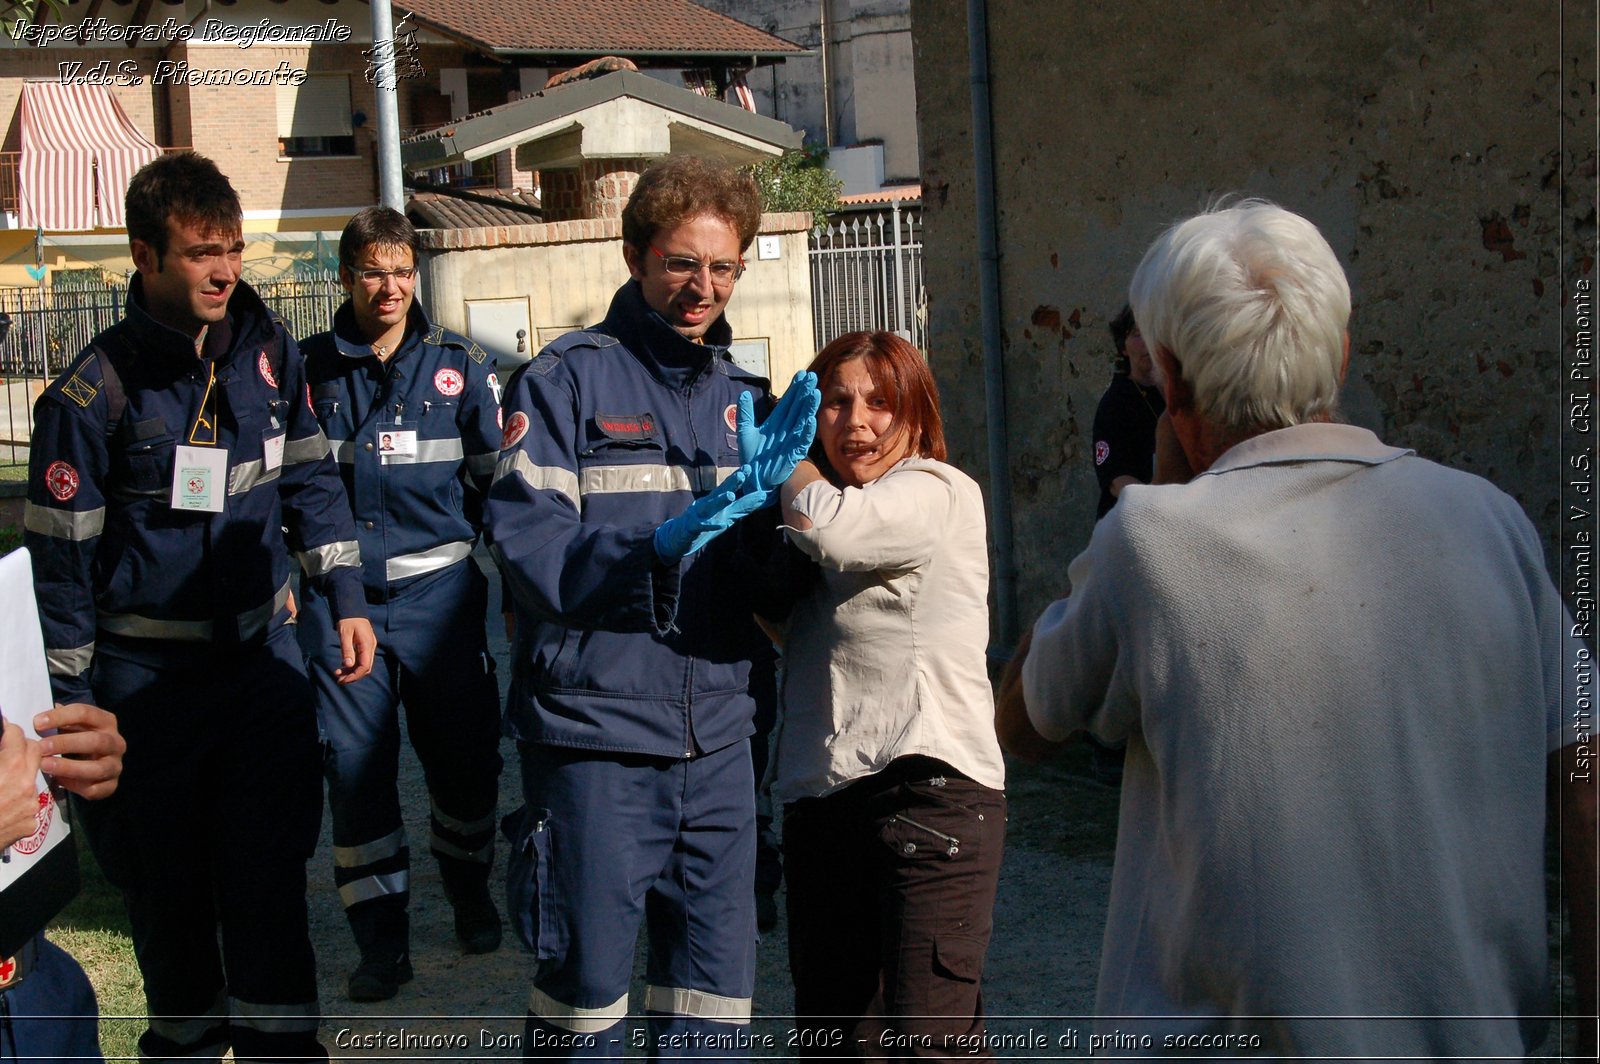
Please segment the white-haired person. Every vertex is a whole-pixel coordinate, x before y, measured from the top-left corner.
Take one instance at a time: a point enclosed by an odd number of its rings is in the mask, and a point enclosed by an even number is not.
[[[1348,363],[1349,286],[1334,252],[1309,220],[1253,200],[1193,217],[1170,228],[1146,253],[1131,283],[1130,304],[1157,362],[1173,433],[1194,475],[1187,483],[1128,487],[1069,569],[1072,592],[1042,614],[1002,682],[998,722],[1008,750],[1035,757],[1082,733],[1128,744],[1118,837],[1096,1010],[1107,1053],[1276,1055],[1300,1058],[1520,1058],[1538,1045],[1552,1010],[1544,860],[1547,796],[1558,798],[1579,1004],[1594,1057],[1594,778],[1574,775],[1578,740],[1563,712],[1563,686],[1573,683],[1566,611],[1545,569],[1540,537],[1517,503],[1483,479],[1435,464],[1335,419],[1335,400]]]
[[[987,1056],[980,985],[1002,855],[1005,819],[1004,774],[986,668],[988,568],[983,501],[976,482],[948,463],[934,381],[919,350],[894,334],[858,332],[834,339],[812,362],[822,396],[811,460],[799,464],[780,492],[787,535],[821,570],[789,614],[785,645],[782,730],[778,742],[775,792],[785,803],[783,829],[790,958],[801,1056]]]

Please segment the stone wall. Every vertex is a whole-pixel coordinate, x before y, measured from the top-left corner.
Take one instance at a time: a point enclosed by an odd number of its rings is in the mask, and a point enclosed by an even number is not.
[[[1090,435],[1095,406],[1109,378],[1112,348],[1105,324],[1120,308],[1139,256],[1165,225],[1230,192],[1265,196],[1309,217],[1321,227],[1349,273],[1353,290],[1351,384],[1394,443],[1489,478],[1521,502],[1554,549],[1559,500],[1557,363],[1563,335],[1561,309],[1578,276],[1592,277],[1595,225],[1594,8],[1551,0],[1358,5],[1317,0],[1245,0],[1227,5],[1127,0],[1069,5],[988,3],[1008,430],[1023,621],[1064,589],[1066,563],[1088,542],[1096,497]],[[954,460],[987,483],[965,5],[913,0],[932,358],[945,402]]]

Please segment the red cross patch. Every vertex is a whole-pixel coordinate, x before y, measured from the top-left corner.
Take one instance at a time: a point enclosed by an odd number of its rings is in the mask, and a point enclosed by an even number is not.
[[[267,353],[263,348],[260,353],[258,359],[258,369],[265,382],[273,389],[278,389],[278,382],[273,371]]]
[[[506,450],[516,445],[526,434],[529,428],[529,418],[525,412],[517,411],[510,418],[505,426],[500,450]]]
[[[460,372],[452,368],[439,369],[434,378],[434,384],[439,393],[447,397],[454,397],[460,395],[464,389],[464,378]]]
[[[1095,460],[1095,464],[1098,466],[1103,464],[1109,456],[1109,446],[1107,442],[1103,441],[1096,441],[1094,450]]]
[[[728,429],[733,432],[737,432],[737,404],[729,404],[725,410],[723,416]]]
[[[68,462],[57,460],[47,468],[45,475],[46,486],[52,495],[59,501],[66,502],[74,497],[79,487],[80,482],[78,472]]]
[[[0,961],[0,989],[9,987],[16,978],[18,973],[18,966],[14,958],[6,958]]]

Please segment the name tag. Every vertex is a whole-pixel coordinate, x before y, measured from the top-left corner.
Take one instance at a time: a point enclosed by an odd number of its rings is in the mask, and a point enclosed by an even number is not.
[[[390,457],[415,457],[418,445],[417,430],[379,429],[379,454],[386,460]]]
[[[223,512],[226,493],[228,453],[225,449],[188,446],[179,446],[176,453],[171,494],[171,508],[182,511]]]
[[[267,436],[263,441],[264,457],[264,469],[269,473],[281,468],[285,449],[286,433],[280,432],[277,436]]]

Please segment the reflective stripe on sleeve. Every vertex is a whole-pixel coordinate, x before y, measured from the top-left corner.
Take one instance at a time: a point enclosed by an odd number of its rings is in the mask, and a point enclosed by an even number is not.
[[[41,535],[78,542],[94,537],[103,531],[105,518],[105,507],[79,512],[52,509],[27,501],[24,510],[24,525],[27,530]]]
[[[608,1029],[626,1017],[628,997],[626,993],[609,1005],[597,1008],[580,1008],[559,1002],[534,986],[530,993],[528,1004],[528,1012],[554,1026],[576,1033],[598,1033]]]
[[[386,564],[386,578],[391,582],[422,575],[445,568],[470,556],[472,548],[471,542],[458,541],[444,544],[424,551],[389,558]]]
[[[283,462],[285,466],[318,461],[330,453],[330,441],[319,428],[312,436],[287,441],[284,447]]]
[[[466,464],[469,473],[476,477],[489,476],[493,474],[499,458],[498,452],[489,452],[489,453],[470,455],[466,456]]]
[[[733,1024],[746,1025],[751,1021],[752,998],[732,998],[692,989],[646,985],[645,1010],[653,1012],[704,1019]]]
[[[399,853],[406,845],[406,834],[403,826],[391,833],[373,841],[354,846],[333,846],[334,863],[337,867],[348,868],[358,867]]]
[[[45,655],[50,675],[62,677],[78,677],[91,665],[95,649],[95,643],[91,642],[81,647],[66,649],[47,649]]]
[[[558,467],[535,465],[525,452],[517,449],[501,456],[496,468],[495,481],[515,472],[530,489],[537,491],[553,490],[565,496],[575,508],[579,508],[579,488],[577,475],[572,471]]]
[[[266,470],[264,458],[239,463],[229,470],[228,495],[233,496],[243,494],[260,484],[269,483],[278,479],[282,468]]]
[[[250,1002],[236,998],[229,998],[230,1021],[235,1025],[266,1033],[290,1033],[316,1030],[320,1022],[320,1009],[316,1001],[287,1004],[270,1004]]]
[[[339,886],[338,890],[343,906],[347,909],[362,902],[385,896],[407,892],[409,888],[409,873],[403,869],[396,872],[365,877]]]
[[[339,567],[360,567],[359,545],[354,541],[337,541],[299,552],[298,557],[302,567],[309,577],[321,576]]]
[[[620,493],[669,492],[688,492],[702,494],[711,490],[737,468],[721,467],[688,467],[659,464],[637,464],[639,465],[591,466],[580,470],[580,495]]]
[[[353,441],[342,439],[329,439],[330,449],[337,463],[343,465],[350,465],[354,464],[356,449]]]

